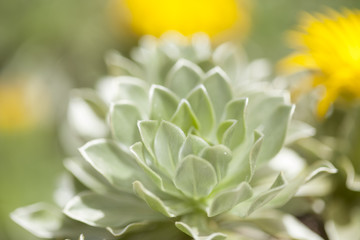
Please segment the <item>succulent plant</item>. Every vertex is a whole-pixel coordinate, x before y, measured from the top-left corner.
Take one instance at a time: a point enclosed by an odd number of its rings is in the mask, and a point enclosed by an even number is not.
[[[60,215],[50,215],[60,209],[46,211],[45,217],[58,219],[57,225],[43,226],[50,232],[60,232],[64,235],[41,235],[50,238],[68,237],[77,238],[82,232],[87,239],[94,239],[106,229],[117,239],[172,239],[272,239],[321,239],[292,217],[275,210],[292,198],[300,187],[320,172],[335,173],[336,169],[328,162],[317,162],[293,178],[287,180],[283,173],[275,171],[268,166],[269,161],[282,149],[287,133],[288,126],[294,107],[288,103],[283,95],[274,95],[261,90],[245,89],[238,91],[235,76],[232,80],[223,69],[217,66],[207,71],[190,60],[179,59],[170,69],[154,67],[152,72],[145,67],[135,66],[120,58],[131,65],[127,73],[141,72],[146,73],[146,81],[133,76],[120,76],[112,80],[115,84],[108,103],[101,105],[101,112],[108,107],[108,127],[111,137],[92,140],[79,149],[86,162],[76,158],[65,160],[65,166],[88,190],[77,195],[67,202],[63,211],[67,217]],[[42,209],[31,211],[27,207],[20,213],[16,211],[12,215],[14,220],[37,235],[45,221],[37,225],[31,222]],[[99,231],[93,234],[78,229],[71,231],[62,223],[64,219],[79,222]],[[294,227],[305,229],[302,233],[295,233],[289,230]],[[170,48],[164,51],[169,54],[177,51]],[[160,62],[157,56],[156,61],[145,57],[151,63]],[[291,137],[302,135],[295,131]],[[270,221],[278,221],[269,228]],[[230,69],[231,61],[224,65]],[[90,97],[91,102],[97,102]]]

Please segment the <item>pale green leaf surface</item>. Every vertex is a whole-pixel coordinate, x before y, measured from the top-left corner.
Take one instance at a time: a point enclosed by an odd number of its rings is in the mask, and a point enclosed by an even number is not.
[[[212,103],[216,117],[216,121],[219,122],[221,121],[226,104],[232,99],[232,92],[231,87],[230,87],[228,78],[224,72],[220,68],[216,67],[208,72],[203,84],[207,90],[208,93]]]
[[[184,99],[182,99],[179,104],[176,111],[172,117],[170,121],[179,127],[186,133],[188,133],[190,129],[194,128],[197,129],[199,128],[199,121],[196,117],[188,101]]]
[[[114,138],[124,145],[129,146],[136,142],[140,140],[140,135],[137,126],[137,121],[143,118],[142,117],[139,111],[135,105],[127,103],[116,103],[111,106],[110,111],[110,124]]]
[[[136,163],[133,157],[127,149],[116,144],[110,140],[98,139],[99,140],[94,140],[86,144],[79,149],[84,158],[114,186],[119,189],[127,192],[131,191],[131,185],[134,180],[138,180],[143,175],[140,169]]]
[[[181,161],[176,171],[174,182],[176,187],[189,197],[197,199],[209,195],[217,183],[217,179],[215,170],[211,164],[207,161],[199,157],[193,155],[189,155]]]
[[[151,108],[150,113],[150,118],[156,120],[170,120],[172,116],[175,112],[177,108],[179,100],[177,96],[172,92],[166,88],[162,86],[158,85],[153,85],[150,91],[150,104]]]
[[[218,194],[214,197],[210,203],[209,207],[207,209],[207,213],[209,217],[212,217],[222,213],[230,210],[235,206],[241,202],[250,198],[253,194],[252,190],[250,186],[247,182],[242,182],[237,188],[229,190],[227,190]]]
[[[129,224],[148,220],[153,221],[163,220],[164,217],[151,209],[142,201],[133,195],[129,194],[115,195],[108,194],[104,195],[90,192],[79,195],[70,200],[66,206],[65,205],[64,213],[71,218],[89,225],[99,227],[116,227],[125,226]]]
[[[155,153],[158,163],[163,169],[165,171],[171,176],[173,176],[177,165],[179,151],[182,145],[185,140],[185,136],[183,132],[180,128],[173,124],[165,121],[162,121],[158,130],[155,137],[154,146]]]
[[[184,59],[179,59],[170,71],[167,78],[165,85],[175,93],[181,98],[183,98],[196,86],[200,83],[204,75],[200,67],[193,63],[189,61]]]
[[[229,162],[232,160],[232,153],[226,146],[222,145],[214,145],[216,146],[212,146],[205,148],[201,154],[201,157],[208,161],[210,163],[211,163],[215,170],[216,171],[217,179],[220,182],[222,178],[226,176],[227,171]]]
[[[141,139],[149,153],[153,155],[154,155],[153,149],[154,147],[154,142],[155,136],[159,126],[159,121],[153,120],[141,120],[143,121],[138,121],[138,128],[140,133]]]
[[[186,137],[185,141],[182,145],[179,152],[179,160],[180,160],[187,156],[191,154],[196,155],[198,155],[204,148],[209,146],[207,142],[206,142],[201,138],[197,136],[191,134]]]
[[[208,136],[212,130],[215,123],[215,115],[213,107],[210,99],[205,87],[202,85],[198,85],[200,86],[196,88],[191,91],[187,97],[188,102],[190,103],[191,107],[200,123],[200,132],[206,136]]]

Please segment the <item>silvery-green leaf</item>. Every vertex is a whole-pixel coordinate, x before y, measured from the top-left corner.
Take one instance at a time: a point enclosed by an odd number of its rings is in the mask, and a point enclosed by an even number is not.
[[[191,107],[199,121],[200,127],[200,132],[206,136],[210,133],[215,123],[215,115],[212,104],[209,97],[205,87],[202,85],[198,85],[200,86],[192,90],[187,97],[188,102],[190,103]]]
[[[134,159],[130,153],[126,148],[116,144],[112,140],[98,139],[99,140],[94,140],[86,144],[79,149],[84,158],[114,186],[119,189],[127,192],[131,191],[130,187],[133,181],[138,179],[142,174]]]
[[[148,221],[144,221],[142,222],[137,222],[129,224],[124,227],[109,227],[107,228],[110,233],[117,237],[119,237],[132,232],[143,231],[149,228],[150,222]]]
[[[123,76],[116,78],[118,80],[116,84],[116,93],[114,99],[111,101],[115,102],[123,100],[125,100],[129,101],[133,103],[138,107],[142,114],[147,114],[149,113],[148,84],[142,80],[134,77],[126,76]]]
[[[62,239],[66,238],[77,239],[80,234],[83,233],[87,236],[87,240],[97,240],[101,238],[114,239],[106,230],[102,229],[95,228],[73,220],[67,217],[62,213],[61,209],[52,205],[44,203],[39,203],[21,208],[20,208],[11,213],[11,219],[34,235],[40,238],[55,239]]]
[[[226,146],[222,145],[214,145],[216,146],[212,146],[205,148],[201,154],[201,157],[208,161],[210,163],[211,163],[214,168],[215,169],[218,181],[219,183],[222,178],[226,176],[228,165],[229,163],[232,159],[232,153]]]
[[[224,234],[213,230],[209,223],[208,222],[209,219],[205,216],[199,214],[195,214],[193,215],[189,215],[185,216],[179,221],[175,222],[175,226],[182,231],[193,238],[195,240],[222,240],[226,239],[227,236]]]
[[[247,96],[249,100],[246,113],[247,127],[250,132],[257,128],[265,122],[273,113],[277,108],[284,105],[284,96],[270,96],[263,92],[258,92],[256,93],[250,94]]]
[[[232,81],[238,80],[237,79],[237,78],[241,70],[242,63],[244,60],[240,57],[239,50],[234,44],[230,43],[224,43],[215,49],[212,57],[215,64],[219,66],[225,71]]]
[[[192,206],[187,204],[183,201],[172,197],[163,193],[161,195],[165,195],[164,200],[150,191],[139,181],[135,181],[133,184],[134,192],[148,204],[150,208],[151,208],[159,212],[168,217],[175,217],[189,212],[193,210]]]
[[[274,210],[267,210],[257,214],[255,213],[253,217],[245,221],[250,222],[254,224],[259,228],[270,234],[278,239],[287,239],[316,240],[322,240],[324,239],[312,231],[306,226],[292,215],[284,213]],[[345,239],[352,239],[350,238],[342,238]]]
[[[138,128],[140,133],[141,139],[149,153],[153,155],[154,155],[153,149],[154,147],[154,142],[155,136],[159,126],[159,121],[153,120],[143,120],[138,122]]]
[[[155,155],[159,165],[163,168],[163,170],[170,174],[170,176],[173,176],[178,162],[178,157],[179,151],[182,145],[185,140],[185,136],[182,130],[178,127],[170,122],[162,121],[158,130],[155,137],[154,146]]]
[[[170,71],[167,78],[165,85],[180,97],[182,98],[186,96],[192,89],[200,83],[203,77],[203,73],[201,69],[195,64],[189,61],[184,59],[179,59]]]
[[[107,106],[93,91],[89,90],[74,91],[73,94],[74,96],[70,99],[69,104],[68,110],[67,117],[68,122],[73,131],[79,134],[83,137],[93,139],[91,138],[105,137],[108,133],[108,129],[105,123],[105,118],[107,111]]]
[[[230,87],[228,78],[224,72],[220,68],[216,67],[214,69],[210,70],[207,74],[205,79],[203,83],[208,93],[212,103],[216,117],[217,122],[220,122],[221,119],[226,105],[232,98],[232,92],[231,87]]]
[[[346,157],[341,157],[343,158],[339,159],[339,167],[340,167],[345,171],[346,175],[346,185],[350,190],[355,191],[360,191],[360,175],[356,172],[354,164],[350,161],[350,159]]]
[[[269,202],[268,206],[273,208],[282,206],[283,205],[291,199],[298,191],[300,187],[320,173],[324,173],[333,174],[337,172],[337,170],[330,162],[326,161],[320,161],[315,163],[307,168],[298,176],[294,179],[288,183],[286,187],[280,191],[278,195],[270,202]]]
[[[230,210],[235,206],[241,202],[251,197],[253,193],[251,188],[249,184],[246,182],[242,182],[237,188],[233,189],[227,190],[216,195],[211,201],[209,206],[206,210],[209,217],[212,217],[222,213]]]
[[[175,175],[174,182],[176,187],[180,190],[186,195],[195,199],[204,197],[210,194],[213,189],[217,183],[217,178],[215,170],[213,166],[209,162],[202,158],[192,155],[187,155],[179,164]]]
[[[107,52],[105,59],[106,63],[112,75],[129,75],[138,77],[142,77],[144,74],[142,69],[135,63],[127,58],[123,57],[120,53],[114,50]]]
[[[64,165],[66,169],[72,173],[82,184],[92,190],[99,193],[103,193],[109,191],[114,191],[114,189],[104,177],[97,171],[87,162],[83,159],[71,158],[72,159],[67,159],[64,161]]]
[[[127,194],[116,195],[108,194],[104,195],[90,192],[86,192],[79,195],[70,200],[65,207],[64,212],[66,215],[73,219],[87,224],[91,226],[102,227],[116,227],[125,226],[129,224],[148,220],[151,221],[156,221],[163,220],[164,217],[151,209],[142,201],[133,195]]]
[[[285,145],[290,144],[300,139],[311,137],[315,135],[316,131],[317,130],[313,127],[303,122],[295,120],[292,120],[289,125],[285,141]]]
[[[137,107],[130,103],[116,103],[111,106],[110,111],[110,124],[114,138],[124,145],[129,146],[136,142],[140,140],[140,135],[137,126],[137,121],[142,119],[141,115]]]
[[[187,156],[191,154],[196,155],[198,155],[204,148],[209,146],[207,142],[206,142],[201,138],[197,136],[191,134],[187,136],[185,141],[181,147],[179,153],[179,160],[180,160]]]
[[[160,172],[159,171],[155,171],[152,167],[154,167],[150,161],[151,160],[146,159],[146,155],[143,153],[146,151],[143,147],[143,143],[139,142],[130,147],[130,151],[133,153],[138,164],[144,171],[158,188],[163,191],[173,195],[174,196],[179,196],[179,194],[181,198],[182,195],[176,188],[171,180],[166,176]]]
[[[170,121],[179,127],[186,133],[192,128],[194,128],[198,129],[199,127],[199,122],[194,113],[188,101],[184,99],[183,98],[180,102],[176,111]]]
[[[330,240],[334,240],[353,239],[357,239],[360,235],[360,212],[358,208],[354,208],[351,212],[349,218],[350,221],[346,224],[342,224],[340,223],[334,219],[329,220],[325,223],[325,227],[327,235],[328,235]]]
[[[178,104],[179,101],[177,96],[165,87],[158,85],[153,85],[150,91],[150,104],[151,108],[150,113],[150,117],[151,119],[160,120],[170,120],[170,119],[175,112],[177,108]]]
[[[258,158],[258,163],[262,163],[269,160],[277,154],[282,147],[285,140],[285,138],[289,121],[294,109],[294,105],[282,105],[276,109],[269,118],[264,124],[264,128],[262,131],[264,135],[263,144],[260,151]]]
[[[216,135],[217,137],[218,142],[221,143],[223,142],[225,133],[233,126],[238,122],[235,120],[229,119],[231,120],[226,120],[220,123],[217,129]]]
[[[284,177],[282,173],[280,173],[272,185],[269,190],[266,191],[261,193],[257,196],[255,198],[252,202],[248,210],[246,215],[250,215],[253,212],[261,207],[262,207],[270,201],[286,186],[287,182]]]
[[[254,174],[258,154],[261,148],[262,143],[263,139],[263,135],[255,130],[253,136],[253,142],[251,143],[251,139],[249,139],[247,144],[241,147],[234,152],[233,153],[233,158],[237,161],[231,161],[229,165],[229,169],[225,179],[220,185],[223,187],[235,186],[239,185],[242,181],[250,182]]]
[[[230,102],[226,105],[226,119],[231,120],[229,119],[236,120],[224,133],[222,137],[222,143],[227,146],[231,149],[234,149],[240,145],[244,139],[245,135],[246,128],[245,125],[245,118],[244,114],[247,103],[247,99],[237,99]]]

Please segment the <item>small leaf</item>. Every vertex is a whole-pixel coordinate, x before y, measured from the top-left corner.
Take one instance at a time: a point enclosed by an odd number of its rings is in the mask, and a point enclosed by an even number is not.
[[[215,113],[217,122],[221,122],[220,121],[223,115],[224,109],[226,105],[232,98],[232,93],[231,88],[229,84],[229,80],[225,73],[220,68],[216,67],[208,72],[207,75],[206,79],[204,81],[204,85],[210,97]]]
[[[228,237],[224,234],[219,232],[215,232],[210,225],[211,224],[207,221],[209,220],[206,216],[196,214],[190,215],[185,216],[179,221],[175,222],[175,226],[183,232],[190,236],[195,240],[223,240],[227,238]]]
[[[241,202],[250,198],[253,194],[252,190],[250,186],[247,182],[242,182],[237,188],[225,191],[218,194],[217,194],[211,202],[207,210],[208,217],[212,217],[222,213],[230,210],[235,206]]]
[[[135,105],[127,103],[116,103],[111,106],[110,113],[110,125],[114,136],[116,140],[125,145],[129,146],[136,142],[140,140],[140,135],[137,126],[137,121],[142,119],[141,115],[139,111]]]
[[[232,159],[232,153],[226,146],[220,145],[215,145],[217,146],[213,146],[205,148],[201,155],[201,157],[205,159],[210,163],[211,163],[214,168],[215,169],[218,181],[220,182],[221,179],[226,176],[228,165],[229,163]]]
[[[275,180],[270,189],[258,195],[253,201],[248,210],[247,215],[249,215],[253,212],[266,204],[270,201],[285,187],[286,183],[286,181],[282,173],[280,173],[278,177]]]
[[[179,101],[176,95],[166,88],[162,86],[157,85],[153,85],[150,91],[150,103],[151,109],[150,114],[150,118],[156,120],[170,120],[170,119],[175,112]]]
[[[109,69],[111,74],[116,75],[129,75],[139,77],[143,77],[144,74],[142,69],[135,63],[127,58],[123,56],[118,52],[114,50],[112,50],[107,53],[105,57],[105,61]]]
[[[171,119],[171,122],[178,126],[186,133],[193,127],[197,129],[199,128],[199,122],[189,104],[186,99],[185,101],[183,98],[180,102],[178,107],[176,111]]]
[[[199,121],[200,127],[199,125],[200,131],[200,132],[206,136],[209,135],[215,123],[215,115],[213,107],[208,94],[205,87],[201,84],[200,86],[194,89],[187,97],[187,99],[190,104],[192,109],[196,116]]]
[[[129,224],[124,227],[109,227],[107,228],[111,233],[112,234],[117,237],[123,236],[130,233],[139,231],[143,231],[149,228],[150,222],[145,221],[143,222],[138,222]]]
[[[191,205],[186,205],[185,201],[178,200],[174,198],[171,198],[171,196],[165,196],[171,200],[169,200],[165,201],[161,199],[156,195],[147,189],[141,182],[137,181],[133,182],[133,187],[136,194],[146,202],[149,206],[151,208],[159,212],[168,217],[174,217],[188,213],[188,212],[193,210]]]
[[[159,126],[159,121],[151,120],[141,120],[143,121],[138,121],[138,128],[140,133],[141,139],[149,153],[153,155],[154,157],[153,147],[154,149],[154,142],[155,136]]]
[[[170,71],[167,77],[166,86],[170,89],[180,97],[182,98],[186,96],[195,86],[199,84],[203,77],[203,73],[201,69],[195,64],[189,61],[184,59],[179,59]]]
[[[223,142],[224,136],[227,131],[228,130],[233,126],[235,125],[237,121],[235,120],[226,120],[222,122],[221,122],[218,127],[216,135],[217,137],[218,142],[221,143]]]
[[[66,206],[65,205],[64,213],[71,218],[95,227],[119,227],[138,222],[149,220],[156,221],[163,220],[164,217],[151,209],[139,199],[134,196],[129,194],[115,195],[108,194],[104,195],[88,192],[79,195],[70,200]]]
[[[282,147],[285,140],[288,125],[292,114],[294,109],[294,105],[283,105],[278,107],[266,121],[264,124],[263,134],[264,134],[263,144],[259,153],[258,158],[258,163],[262,163],[269,160],[275,156],[279,152]]]
[[[193,155],[189,155],[181,161],[176,171],[174,182],[176,187],[180,190],[186,195],[193,198],[197,199],[209,195],[217,183],[216,173],[212,165],[204,159]]]
[[[154,146],[155,153],[158,163],[163,169],[165,171],[172,176],[173,176],[178,161],[178,157],[179,151],[182,145],[185,140],[185,136],[182,130],[175,125],[166,121],[162,121],[158,130],[155,137]]]
[[[300,187],[320,173],[324,173],[333,174],[337,172],[337,170],[330,162],[326,161],[320,161],[313,164],[303,171],[299,176],[294,179],[273,199],[271,201],[268,205],[270,207],[275,207],[273,208],[279,207],[283,205],[291,199],[298,191]]]
[[[123,191],[131,191],[130,187],[133,181],[141,178],[142,174],[139,168],[136,164],[133,157],[127,149],[120,146],[109,140],[101,139],[97,139],[99,140],[94,140],[86,144],[79,149],[84,158],[100,173],[111,183],[117,188]]]
[[[180,160],[187,156],[192,154],[194,155],[198,155],[204,148],[209,146],[203,139],[197,136],[193,135],[189,134],[191,135],[188,135],[185,141],[181,147],[179,153],[179,160]]]
[[[149,112],[148,108],[149,110],[148,88],[149,88],[147,83],[140,79],[134,77],[126,76],[123,76],[116,78],[118,81],[116,87],[117,87],[115,96],[113,100],[113,102],[121,101],[124,100],[128,101],[132,103],[138,107],[142,114],[148,114]]]

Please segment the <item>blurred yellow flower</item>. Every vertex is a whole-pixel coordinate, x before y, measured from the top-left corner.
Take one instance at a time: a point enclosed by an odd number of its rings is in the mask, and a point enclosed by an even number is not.
[[[172,30],[177,31],[186,36],[199,32],[203,32],[212,37],[233,30],[241,34],[245,33],[248,26],[248,9],[243,0],[145,0],[116,0],[117,4],[117,10],[125,9],[126,13],[127,19],[135,32],[140,35],[148,34],[158,37],[164,33]]]
[[[295,72],[305,70],[309,70],[311,77],[312,87],[323,86],[325,90],[318,104],[317,112],[320,117],[324,117],[330,106],[338,99],[353,100],[360,97],[360,11],[356,10],[355,11],[345,10],[341,13],[330,10],[328,15],[318,14],[314,16],[307,14],[304,15],[298,31],[290,32],[290,41],[293,47],[296,51],[280,63],[281,68],[290,72]]]
[[[27,85],[19,83],[0,83],[0,132],[9,132],[22,131],[34,127],[36,123],[39,123],[39,120],[44,117],[44,109],[47,108],[48,104],[47,102],[39,101],[40,99],[47,100],[46,96],[36,96],[29,90]]]

